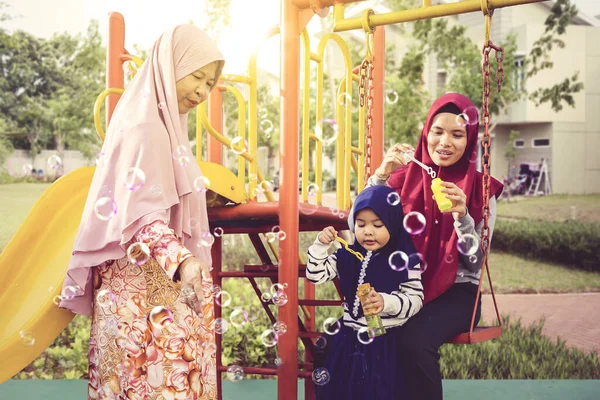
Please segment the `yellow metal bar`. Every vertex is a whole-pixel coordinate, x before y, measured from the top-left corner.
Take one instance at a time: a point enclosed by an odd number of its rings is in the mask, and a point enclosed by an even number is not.
[[[318,63],[322,62],[322,58],[320,57],[316,54],[311,52],[310,55],[310,60]]]
[[[121,88],[108,88],[99,94],[96,100],[94,107],[94,124],[98,135],[103,142],[105,138],[105,133],[102,126],[101,122],[100,113],[101,107],[104,101],[107,96],[112,94],[116,94],[120,96],[125,90]]]
[[[250,77],[241,75],[225,74],[226,75],[221,75],[221,80],[228,82],[233,82],[246,84],[250,85],[252,83],[252,79]]]
[[[238,136],[246,140],[246,112],[245,101],[242,94],[240,90],[230,85],[225,85],[226,92],[233,94],[238,104]],[[238,178],[243,185],[245,181],[245,161],[243,157],[238,157]]]
[[[447,16],[479,11],[482,11],[481,4],[481,0],[464,0],[453,3],[442,4],[433,6],[430,5],[413,9],[394,11],[386,13],[372,15],[369,19],[369,24],[373,27],[413,21]],[[362,19],[359,17],[347,19],[344,16],[344,7],[341,3],[334,5],[334,32],[338,32],[358,29],[362,29]],[[541,2],[546,0],[488,0],[489,8],[494,9],[518,5]]]
[[[355,157],[352,156],[351,159],[351,166],[352,168],[355,172],[357,174],[359,173],[358,164]]]
[[[338,125],[338,136],[336,146],[336,193],[339,209],[350,209],[350,181],[349,176],[346,171],[346,167],[350,162],[349,156],[350,156],[349,148],[351,136],[351,108],[346,106],[345,115],[342,125],[336,106],[336,114]],[[345,67],[345,93],[352,93],[352,83],[353,77],[351,56],[348,48],[345,42],[339,35],[330,33],[323,36],[319,42],[317,54],[323,59],[326,44],[331,40],[337,43],[343,55]],[[323,63],[318,63],[317,74],[317,101],[316,120],[317,124],[322,120],[323,90],[323,86],[324,68]],[[336,99],[336,104],[340,103]]]
[[[352,145],[351,150],[352,154],[355,154],[360,155],[364,154],[364,149],[353,146]]]
[[[220,133],[211,125],[206,112],[206,107],[205,103],[201,103],[198,107],[198,111],[199,117],[201,123],[210,135],[214,137],[220,142],[227,147],[230,148],[231,144],[231,140]],[[239,156],[242,157],[252,164],[256,159],[255,155],[251,154],[247,151],[240,154]]]
[[[258,114],[258,72],[257,61],[259,53],[257,49],[250,58],[249,63],[249,103],[248,110],[249,114],[248,121],[248,149],[251,154],[257,154],[258,143],[257,142]],[[248,170],[249,178],[249,183],[248,192],[253,193],[257,186],[258,170],[258,164],[256,159],[255,162],[250,163]],[[273,26],[268,32],[265,37],[263,43],[267,41],[272,37],[279,34],[280,30],[279,26]],[[280,135],[284,129],[284,127],[280,127]],[[262,182],[263,180],[258,181]]]
[[[431,6],[431,0],[423,0],[422,3],[422,7],[427,7]]]

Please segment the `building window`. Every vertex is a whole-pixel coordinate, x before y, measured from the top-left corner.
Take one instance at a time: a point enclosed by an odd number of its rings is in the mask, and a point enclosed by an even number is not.
[[[436,81],[437,89],[438,93],[444,93],[445,88],[447,79],[447,74],[445,70],[438,70],[437,75],[437,83]]]
[[[537,148],[551,147],[550,146],[550,139],[548,138],[539,138],[537,139],[533,139],[532,142],[532,147]]]
[[[524,148],[525,144],[525,140],[523,139],[516,139],[513,144],[514,148]]]
[[[515,55],[514,83],[514,88],[521,91],[525,90],[525,79],[526,77],[525,58],[523,55]]]

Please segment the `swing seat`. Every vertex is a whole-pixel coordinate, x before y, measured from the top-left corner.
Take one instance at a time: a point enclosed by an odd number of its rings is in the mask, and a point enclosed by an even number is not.
[[[447,343],[452,344],[474,344],[494,339],[500,337],[502,334],[502,326],[493,326],[489,327],[478,327],[474,328],[473,332],[465,332],[457,335],[448,341]]]

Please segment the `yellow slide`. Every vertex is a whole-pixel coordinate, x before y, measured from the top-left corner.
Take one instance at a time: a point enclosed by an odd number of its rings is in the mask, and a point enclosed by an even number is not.
[[[60,178],[47,189],[38,200],[24,222],[0,255],[0,384],[9,379],[25,367],[47,348],[73,318],[73,313],[57,307],[52,300],[59,295],[66,272],[95,167],[85,167],[73,171]]]

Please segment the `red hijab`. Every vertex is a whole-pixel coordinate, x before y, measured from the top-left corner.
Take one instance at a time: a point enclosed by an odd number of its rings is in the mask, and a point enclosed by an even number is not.
[[[422,213],[426,220],[426,226],[422,233],[412,237],[418,252],[424,256],[427,268],[422,277],[424,289],[425,303],[429,302],[448,290],[456,280],[458,265],[457,235],[453,226],[454,220],[451,213],[442,214],[437,207],[430,187],[432,178],[417,163],[410,163],[396,171],[390,176],[388,183],[400,196],[405,213],[416,211]],[[468,211],[475,221],[475,227],[483,218],[483,174],[476,171],[477,151],[479,124],[466,125],[467,135],[467,144],[464,154],[458,162],[449,167],[438,167],[432,160],[428,152],[427,137],[436,114],[451,108],[465,111],[470,120],[478,120],[478,116],[472,102],[465,96],[455,93],[448,93],[436,100],[431,107],[415,151],[414,158],[433,168],[442,180],[452,182],[462,189],[466,195]],[[490,190],[490,197],[494,196],[498,197],[502,191],[503,185],[497,180],[491,177]]]

